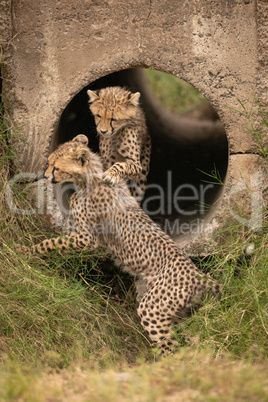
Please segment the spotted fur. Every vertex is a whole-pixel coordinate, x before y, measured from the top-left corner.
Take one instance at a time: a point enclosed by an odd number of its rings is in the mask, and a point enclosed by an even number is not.
[[[30,249],[23,249],[29,252],[43,254],[55,249],[70,249],[79,250],[85,247],[92,249],[99,247],[110,253],[117,264],[121,265],[122,269],[146,282],[146,291],[138,306],[138,313],[142,325],[152,341],[157,343],[163,349],[171,349],[176,343],[172,336],[172,325],[182,317],[186,316],[192,307],[197,307],[207,292],[216,295],[220,292],[220,286],[208,275],[201,272],[180,250],[170,237],[163,232],[148,216],[140,207],[135,199],[130,194],[126,184],[122,180],[113,187],[109,186],[102,179],[103,167],[99,156],[91,152],[87,146],[88,139],[83,135],[79,135],[73,140],[62,145],[49,156],[49,166],[45,174],[46,179],[54,183],[73,182],[77,191],[71,196],[71,209],[75,224],[74,232],[69,235],[46,240]]]
[[[106,183],[114,185],[122,178],[129,178],[128,184],[131,192],[139,203],[142,199],[145,191],[150,159],[151,143],[143,112],[139,106],[140,92],[134,94],[120,87],[108,87],[97,91],[88,90],[89,102],[90,109],[94,116],[95,120],[97,133],[99,134],[99,149],[105,171],[103,176]]]

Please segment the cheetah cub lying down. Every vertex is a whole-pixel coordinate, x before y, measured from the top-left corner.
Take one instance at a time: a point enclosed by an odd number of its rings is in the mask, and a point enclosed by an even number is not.
[[[191,308],[198,305],[203,297],[207,292],[216,295],[220,292],[220,287],[210,276],[203,273],[181,252],[171,238],[158,227],[139,206],[135,198],[131,196],[123,179],[112,187],[103,182],[103,167],[99,156],[91,152],[87,146],[89,140],[83,135],[79,135],[72,140],[62,145],[48,157],[49,165],[45,173],[45,178],[53,183],[73,182],[76,190],[71,197],[71,209],[75,223],[74,231],[69,235],[46,240],[30,249],[25,247],[24,252],[43,254],[55,249],[68,249],[79,250],[85,247],[92,249],[99,247],[111,254],[116,263],[121,265],[122,269],[133,275],[146,281],[146,291],[140,302],[138,309],[141,324],[148,334],[151,340],[164,350],[171,350],[176,343],[172,336],[172,325],[187,314]]]
[[[140,203],[144,195],[149,167],[151,148],[151,140],[146,126],[145,117],[139,105],[140,92],[134,94],[120,87],[108,87],[95,91],[88,90],[87,93],[89,97],[89,107],[95,119],[97,132],[99,135],[99,149],[105,171],[104,176],[104,181],[108,184],[115,185],[122,178],[128,178],[131,193]]]

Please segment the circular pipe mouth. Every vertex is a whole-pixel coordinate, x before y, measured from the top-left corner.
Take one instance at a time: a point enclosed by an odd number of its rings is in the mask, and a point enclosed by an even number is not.
[[[142,68],[136,68],[119,71],[105,76],[91,83],[80,91],[69,103],[62,114],[52,144],[52,151],[60,144],[70,140],[78,134],[82,133],[88,136],[90,149],[98,153],[98,140],[93,116],[89,110],[88,103],[87,89],[97,89],[105,87],[118,85],[127,87],[134,92],[139,91],[141,95],[141,102],[146,118],[147,124],[152,140],[152,147],[150,167],[147,183],[147,188],[142,206],[146,213],[155,221],[169,234],[175,237],[186,234],[194,230],[202,230],[202,226],[206,219],[215,211],[217,202],[222,195],[224,182],[228,166],[228,142],[224,128],[216,112],[208,102],[203,111],[197,110],[182,115],[167,110],[162,107],[149,87]],[[69,193],[65,191],[68,202]]]

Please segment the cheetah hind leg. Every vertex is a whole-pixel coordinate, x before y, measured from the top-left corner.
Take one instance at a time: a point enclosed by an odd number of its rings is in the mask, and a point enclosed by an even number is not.
[[[161,311],[157,311],[154,305],[150,305],[144,302],[144,297],[138,307],[137,312],[140,319],[141,324],[147,333],[150,338],[153,342],[152,346],[157,348],[161,350],[161,353],[165,356],[176,351],[179,346],[178,341],[175,337],[173,332],[172,325],[174,322],[174,317],[167,312]]]

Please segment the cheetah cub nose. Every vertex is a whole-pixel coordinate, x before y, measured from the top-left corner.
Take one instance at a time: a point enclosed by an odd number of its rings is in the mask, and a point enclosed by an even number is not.
[[[108,130],[100,130],[101,134],[106,134]]]

